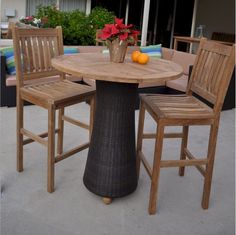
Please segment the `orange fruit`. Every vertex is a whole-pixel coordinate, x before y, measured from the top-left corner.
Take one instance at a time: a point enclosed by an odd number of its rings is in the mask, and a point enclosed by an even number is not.
[[[142,53],[139,51],[133,51],[132,55],[131,53],[131,58],[133,62],[137,62],[138,60],[138,56]]]
[[[147,64],[149,60],[149,56],[148,55],[144,53],[140,53],[140,54],[137,59],[137,62],[140,64]]]

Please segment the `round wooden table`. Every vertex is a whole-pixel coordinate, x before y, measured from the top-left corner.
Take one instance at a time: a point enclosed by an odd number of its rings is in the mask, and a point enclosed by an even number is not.
[[[92,192],[103,197],[113,198],[125,196],[133,192],[137,186],[135,139],[135,103],[137,96],[138,84],[143,83],[161,80],[169,80],[178,78],[182,73],[182,67],[170,61],[159,59],[151,59],[147,65],[142,65],[132,62],[127,55],[124,63],[114,63],[109,61],[109,56],[99,53],[81,53],[73,55],[64,55],[52,59],[52,65],[57,69],[63,72],[96,80],[96,103],[94,123],[86,165],[83,180],[86,187]]]

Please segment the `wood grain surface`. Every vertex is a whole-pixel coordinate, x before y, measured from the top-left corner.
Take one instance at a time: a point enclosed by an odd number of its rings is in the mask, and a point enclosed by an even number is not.
[[[181,76],[183,70],[181,66],[173,62],[167,60],[150,58],[149,64],[143,65],[132,62],[128,54],[126,57],[124,63],[114,63],[109,61],[109,55],[100,53],[81,53],[74,55],[63,55],[56,57],[52,59],[52,65],[58,70],[71,74],[79,76],[83,76],[87,78],[91,78],[97,80],[101,80],[114,82],[127,83],[142,83],[156,81],[165,79],[165,81],[169,80],[176,79]]]

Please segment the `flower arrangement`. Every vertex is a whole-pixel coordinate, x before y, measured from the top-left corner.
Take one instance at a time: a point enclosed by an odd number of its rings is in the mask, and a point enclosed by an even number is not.
[[[120,63],[124,62],[125,57],[128,45],[132,45],[136,43],[138,39],[139,31],[135,30],[134,25],[130,24],[126,26],[123,22],[123,19],[115,18],[115,22],[112,24],[105,24],[105,26],[102,30],[100,35],[98,35],[100,39],[106,41],[110,56],[110,60],[111,62]]]
[[[133,24],[126,25],[123,23],[123,19],[115,18],[115,23],[113,24],[105,24],[105,26],[102,30],[102,33],[99,35],[100,39],[108,41],[118,40],[121,41],[126,41],[131,45],[136,43],[138,39],[138,35],[141,33],[137,30],[135,30],[135,28]]]
[[[40,27],[41,27],[41,19],[38,19],[33,16],[25,16],[27,17],[22,16],[19,21],[22,23],[27,24],[29,24],[33,26]]]

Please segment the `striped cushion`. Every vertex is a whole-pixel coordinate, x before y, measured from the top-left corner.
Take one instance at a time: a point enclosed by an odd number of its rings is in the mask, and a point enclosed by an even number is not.
[[[5,48],[0,48],[0,50],[1,54],[5,56],[6,58],[7,73],[11,75],[15,75],[16,73],[16,71],[14,59],[14,52],[13,47],[3,47]]]
[[[162,58],[162,45],[160,44],[157,45],[143,46],[140,47],[140,51],[143,53],[145,53],[149,55],[150,57],[161,58]]]
[[[14,52],[13,47],[3,47],[5,48],[0,48],[0,53],[6,57],[6,61],[7,73],[11,75],[15,75],[16,73],[15,63],[14,58]],[[79,52],[78,48],[72,47],[64,47],[64,54],[72,54],[77,53]]]
[[[64,47],[64,54],[72,54],[79,53],[79,52],[78,48],[74,47]]]

